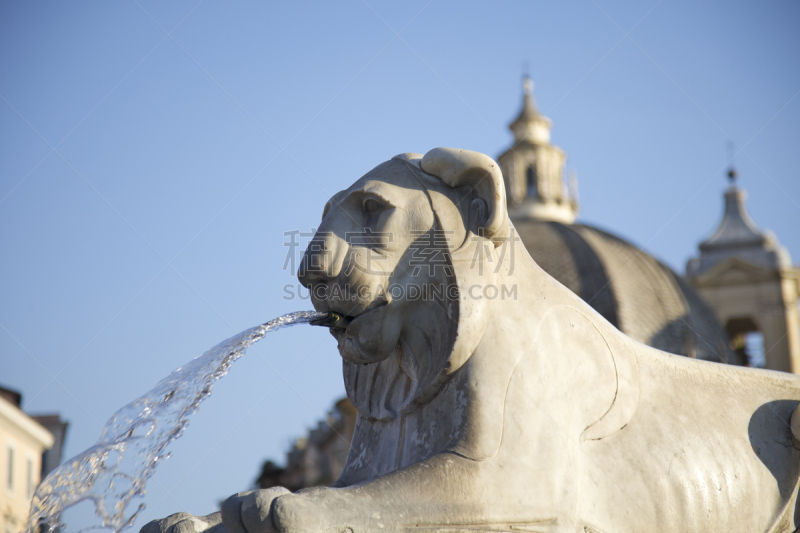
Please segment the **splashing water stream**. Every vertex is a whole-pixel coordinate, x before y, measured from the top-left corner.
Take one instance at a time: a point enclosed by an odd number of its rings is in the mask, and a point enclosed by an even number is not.
[[[61,512],[83,501],[92,501],[102,522],[101,528],[109,528],[118,533],[131,525],[144,507],[142,502],[133,510],[127,509],[134,499],[144,497],[146,481],[153,475],[159,462],[169,457],[166,447],[182,434],[188,423],[188,418],[209,395],[215,382],[226,374],[234,361],[243,355],[247,348],[270,332],[288,326],[301,323],[325,324],[340,317],[332,314],[304,311],[284,315],[259,326],[248,329],[224,341],[171,373],[147,393],[118,410],[107,422],[96,444],[82,453],[65,462],[47,476],[35,491],[27,524],[27,533],[34,533],[39,525],[44,525],[52,531],[55,527],[67,528],[59,519]]]

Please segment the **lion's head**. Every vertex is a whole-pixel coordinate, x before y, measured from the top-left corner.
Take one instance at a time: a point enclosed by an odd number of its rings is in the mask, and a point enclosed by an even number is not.
[[[468,358],[486,314],[477,302],[468,302],[461,297],[464,284],[479,274],[470,271],[478,247],[492,247],[506,238],[509,230],[502,176],[496,163],[486,155],[463,150],[437,148],[424,155],[402,154],[374,168],[347,189],[334,195],[324,208],[322,222],[301,263],[298,278],[309,289],[314,307],[320,311],[334,311],[346,318],[331,329],[344,363],[345,384],[350,399],[364,417],[383,420],[425,402],[437,392],[446,378]]]

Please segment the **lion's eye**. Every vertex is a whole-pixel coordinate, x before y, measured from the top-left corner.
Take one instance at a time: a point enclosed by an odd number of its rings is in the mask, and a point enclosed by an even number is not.
[[[382,203],[377,200],[373,198],[366,198],[362,204],[362,208],[363,212],[369,216],[374,216],[378,214],[382,211],[384,207]]]

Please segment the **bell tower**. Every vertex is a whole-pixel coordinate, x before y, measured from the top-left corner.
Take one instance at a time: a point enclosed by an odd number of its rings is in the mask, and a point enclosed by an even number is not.
[[[743,343],[744,336],[753,333],[762,335],[765,367],[773,370],[800,373],[800,318],[798,314],[798,300],[800,296],[800,268],[793,266],[788,252],[770,232],[762,232],[751,219],[745,208],[745,191],[736,186],[736,172],[732,169],[727,173],[731,183],[724,195],[724,213],[719,226],[713,234],[699,245],[699,256],[689,260],[687,267],[687,278],[714,310],[735,348]]]
[[[533,81],[525,75],[523,82],[523,104],[520,113],[509,126],[514,136],[514,144],[497,159],[503,173],[509,207],[509,214],[512,219],[531,218],[569,223],[574,223],[578,210],[574,179],[571,184],[572,194],[568,191],[563,178],[563,171],[566,155],[559,147],[550,144],[550,133],[552,121],[538,112],[533,95]]]

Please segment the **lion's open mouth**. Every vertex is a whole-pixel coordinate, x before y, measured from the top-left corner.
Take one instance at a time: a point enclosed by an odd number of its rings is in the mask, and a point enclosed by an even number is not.
[[[331,332],[337,339],[346,332],[347,328],[353,321],[370,313],[388,304],[390,300],[384,296],[380,296],[369,304],[364,311],[356,315],[346,315],[333,310],[332,315],[331,322],[323,325],[330,327]]]

